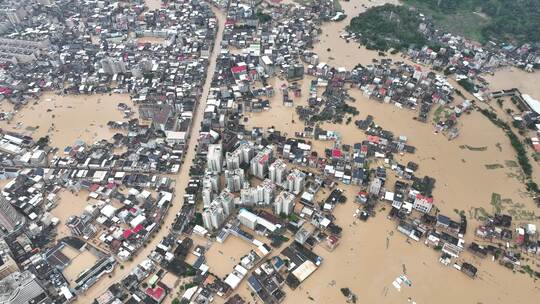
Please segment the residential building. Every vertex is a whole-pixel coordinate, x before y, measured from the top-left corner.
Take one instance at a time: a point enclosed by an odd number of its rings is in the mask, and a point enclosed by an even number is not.
[[[8,235],[16,231],[24,225],[25,221],[24,216],[17,211],[3,195],[0,195],[0,236]]]
[[[254,146],[252,142],[245,141],[240,143],[240,145],[232,152],[226,152],[226,164],[228,169],[231,170],[240,168],[241,165],[250,163],[251,160],[254,156]]]
[[[268,172],[269,165],[273,162],[274,155],[274,151],[273,146],[270,145],[263,148],[256,156],[251,159],[251,174],[261,179],[265,178]]]
[[[294,209],[295,199],[295,195],[287,191],[282,191],[276,198],[274,204],[274,208],[275,214],[279,215],[282,214],[288,215],[292,213],[293,213]]]
[[[216,204],[220,204],[223,209],[225,216],[227,216],[231,215],[234,211],[235,205],[234,201],[235,199],[234,197],[229,190],[226,189],[225,188],[215,200]]]
[[[424,213],[429,213],[433,206],[434,201],[432,197],[427,197],[420,194],[417,194],[413,204],[413,208],[418,211]]]
[[[282,159],[277,159],[276,161],[269,166],[269,178],[275,183],[279,185],[280,185],[284,182],[287,171],[287,166]]]
[[[242,204],[247,206],[258,205],[267,205],[271,204],[274,200],[275,196],[276,186],[271,180],[265,179],[261,184],[256,187],[249,187],[241,190],[241,200]]]
[[[223,154],[222,145],[220,144],[212,144],[208,146],[207,165],[209,170],[215,172],[222,172]]]
[[[241,189],[245,181],[244,172],[244,170],[239,168],[237,169],[229,170],[225,170],[225,181],[227,189],[232,192],[239,192]]]
[[[381,193],[380,192],[382,186],[382,182],[381,179],[377,178],[376,178],[370,183],[369,188],[369,193],[373,195],[377,196]]]
[[[11,251],[5,240],[1,239],[0,242],[0,280],[6,277],[15,272],[19,271],[19,268],[16,262],[13,260]]]
[[[306,174],[298,169],[295,169],[291,171],[287,177],[286,183],[286,187],[285,188],[291,192],[297,195],[303,190],[305,182],[306,176]]]
[[[209,207],[204,210],[202,214],[204,227],[209,230],[212,231],[219,229],[225,220],[226,216],[224,211],[220,204],[216,204],[212,203]]]

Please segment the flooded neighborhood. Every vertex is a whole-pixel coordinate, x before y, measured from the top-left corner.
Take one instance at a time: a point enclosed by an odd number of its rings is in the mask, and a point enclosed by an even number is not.
[[[539,43],[481,43],[438,26],[437,20],[404,1],[352,0],[207,0],[144,1],[6,0],[0,4],[0,42],[0,91],[0,303],[228,303],[534,303],[540,291],[540,214],[540,96],[539,81],[540,47]],[[390,38],[378,40],[355,29],[376,10],[387,21],[414,25],[417,43],[395,46]]]

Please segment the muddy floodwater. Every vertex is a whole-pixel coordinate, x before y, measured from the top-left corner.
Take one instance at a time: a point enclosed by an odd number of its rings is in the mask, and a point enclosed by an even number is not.
[[[0,120],[0,128],[32,136],[36,140],[43,136],[48,135],[50,139],[50,145],[62,149],[67,146],[71,146],[78,138],[89,144],[102,139],[110,140],[116,132],[107,127],[108,121],[124,121],[124,113],[116,108],[120,102],[133,106],[129,95],[125,94],[61,95],[46,91],[39,99],[32,100],[16,112],[10,122]],[[2,110],[10,110],[8,105],[2,104]]]
[[[144,43],[159,44],[163,44],[166,40],[165,38],[159,37],[154,37],[145,36],[137,38],[137,42],[140,43]]]
[[[144,1],[147,7],[151,10],[160,9],[161,7],[161,0],[146,0]]]
[[[515,68],[505,68],[498,71],[493,75],[489,75],[484,78],[489,82],[491,91],[496,91],[505,89],[518,88],[523,94],[527,94],[540,101],[540,84],[539,86],[540,73],[537,71],[533,73],[526,72]]]
[[[74,216],[74,215],[79,216],[83,214],[85,208],[88,204],[87,198],[88,192],[85,191],[81,191],[77,193],[73,193],[67,190],[63,190],[58,193],[59,203],[51,210],[51,214],[56,217],[60,220],[57,229],[58,236],[56,237],[59,239],[71,235],[69,228],[65,225],[68,221],[69,217]]]
[[[205,255],[208,265],[213,273],[219,277],[222,278],[226,277],[229,273],[231,273],[235,265],[239,264],[242,257],[249,253],[255,246],[234,236],[230,236],[223,244],[216,242],[214,242]]]
[[[342,303],[346,300],[339,289],[347,286],[357,295],[360,303],[533,303],[540,291],[540,284],[525,274],[513,273],[489,259],[482,260],[464,253],[466,260],[480,268],[479,277],[473,281],[461,273],[438,262],[439,254],[420,243],[409,243],[404,236],[395,230],[395,223],[386,219],[387,208],[379,211],[377,216],[366,223],[353,221],[353,214],[357,207],[353,202],[357,187],[345,186],[348,201],[346,205],[336,207],[337,224],[344,228],[340,247],[331,253],[318,246],[314,251],[325,258],[322,266],[295,291],[287,290],[286,303]],[[416,112],[367,99],[357,90],[349,90],[356,102],[351,104],[361,112],[352,121],[372,115],[375,123],[399,136],[404,134],[417,150],[415,154],[396,155],[400,163],[413,161],[419,164],[418,176],[428,175],[437,179],[434,194],[436,207],[444,214],[458,219],[457,212],[464,212],[468,216],[470,229],[465,238],[467,244],[474,241],[474,228],[479,222],[476,218],[484,211],[492,214],[497,210],[512,214],[517,223],[540,223],[536,206],[522,183],[520,170],[516,165],[516,155],[506,135],[477,111],[459,118],[460,137],[450,141],[443,135],[436,132],[432,122],[422,123],[415,120]],[[351,69],[357,64],[370,64],[373,58],[380,58],[378,52],[367,50],[353,42],[348,43],[339,37],[351,18],[371,6],[383,4],[388,1],[339,1],[348,17],[342,22],[324,24],[315,50],[322,62]],[[282,103],[282,95],[277,89],[275,97],[270,98],[270,110],[259,113],[246,113],[248,127],[273,127],[291,136],[304,130],[304,124],[299,120],[293,108],[300,105],[306,105],[312,77],[308,76],[298,83],[302,89],[302,97],[294,98],[295,107],[285,107]],[[506,68],[487,78],[493,90],[517,87],[524,93],[540,99],[540,75]],[[321,123],[321,128],[339,132],[342,143],[351,144],[365,140],[365,134],[353,124],[341,124]],[[396,277],[405,273],[414,284],[397,291],[391,284]],[[320,153],[333,146],[333,142],[313,141],[313,148]],[[254,301],[249,288],[244,281],[237,290],[246,300]],[[540,169],[535,161],[533,177],[538,181]],[[498,204],[493,203],[493,196],[501,198],[504,203]],[[391,173],[388,185],[393,185],[396,179]],[[395,60],[404,60],[399,54],[389,56]],[[273,85],[277,88],[285,81],[278,81]],[[537,258],[532,257],[533,264],[540,264]]]
[[[74,282],[82,272],[90,268],[97,262],[98,258],[88,250],[79,251],[69,246],[65,246],[62,251],[67,257],[71,259],[71,263],[64,269],[63,273],[66,278],[73,288],[76,284]]]
[[[367,9],[374,6],[382,5],[386,3],[399,4],[396,0],[387,1],[383,0],[377,0],[367,1],[363,0],[357,1],[340,1],[342,8],[348,17],[339,22],[329,22],[322,25],[322,34],[318,36],[319,42],[314,47],[314,52],[318,54],[320,62],[325,62],[336,67],[344,67],[350,70],[358,64],[370,64],[374,58],[379,58],[377,51],[369,50],[355,42],[351,40],[349,43],[339,36],[344,32],[345,27],[349,24],[351,19]],[[403,60],[399,54],[394,55],[386,54],[391,58],[397,60]]]

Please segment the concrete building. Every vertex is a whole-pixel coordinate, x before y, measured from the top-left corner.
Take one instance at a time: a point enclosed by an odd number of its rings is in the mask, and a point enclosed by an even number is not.
[[[223,152],[221,144],[213,144],[208,146],[207,165],[208,169],[214,172],[221,172],[222,170],[223,156]]]
[[[254,146],[252,142],[248,142],[244,141],[245,142],[241,142],[237,149],[232,152],[226,152],[226,164],[228,169],[231,170],[240,168],[241,165],[250,163],[251,160],[254,156]]]
[[[10,249],[5,240],[1,239],[0,242],[0,280],[3,279],[13,273],[19,271],[19,268],[17,264],[13,259],[11,255],[12,254]]]
[[[292,213],[293,213],[294,209],[295,199],[295,195],[291,193],[286,191],[282,191],[276,198],[274,204],[274,210],[275,214],[279,215],[282,214],[288,215]]]
[[[103,72],[110,75],[119,74],[124,74],[128,72],[127,66],[126,65],[124,61],[120,59],[115,59],[108,57],[106,58],[105,58],[100,61]]]
[[[211,188],[203,187],[201,193],[203,201],[203,205],[206,209],[207,206],[208,208],[214,196],[212,191]]]
[[[10,234],[16,231],[21,228],[25,224],[25,220],[24,216],[17,211],[3,195],[0,195],[0,236],[5,236]]]
[[[235,205],[234,201],[235,199],[233,195],[226,189],[225,188],[215,200],[216,204],[220,204],[224,211],[224,214],[227,216],[231,215],[234,211]]]
[[[434,201],[432,197],[426,197],[420,194],[417,194],[413,204],[413,208],[418,211],[424,213],[429,213],[433,206]]]
[[[223,209],[220,204],[216,204],[212,203],[209,207],[204,210],[202,214],[204,227],[209,230],[212,231],[219,229],[224,222],[226,217],[225,218],[225,213]]]
[[[205,209],[202,214],[203,218],[203,224],[205,228],[212,231],[220,228],[225,221],[227,217],[233,213],[235,208],[235,199],[233,195],[225,188]]]
[[[273,146],[269,145],[261,150],[256,156],[251,159],[251,174],[261,179],[265,178],[268,172],[269,165],[273,162],[274,156],[274,151]]]
[[[298,169],[293,169],[287,177],[286,182],[286,189],[295,194],[299,194],[303,189],[305,184],[306,174]]]
[[[230,170],[225,170],[225,181],[227,189],[231,192],[239,192],[241,189],[245,181],[244,172],[244,170],[239,168],[238,169]]]
[[[219,191],[219,175],[215,172],[206,171],[204,178],[203,176],[202,187],[202,192],[201,190],[203,201],[204,207],[208,207],[211,202]]]
[[[380,192],[382,185],[382,181],[378,178],[376,178],[370,183],[369,188],[369,193],[373,195],[378,196]]]
[[[0,304],[29,303],[37,304],[42,303],[48,303],[50,300],[42,286],[38,282],[34,274],[27,270],[23,272],[16,272],[12,273],[0,281]]]
[[[261,184],[256,187],[249,187],[241,190],[241,204],[248,206],[259,205],[263,205],[267,206],[273,203],[275,196],[276,189],[276,185],[270,179],[265,179]]]
[[[269,166],[269,174],[270,180],[279,185],[282,185],[285,179],[287,172],[287,166],[282,159],[277,159],[276,161]]]
[[[245,209],[241,209],[239,212],[237,217],[241,224],[253,230],[254,230],[257,224],[257,221],[258,217],[254,214]]]

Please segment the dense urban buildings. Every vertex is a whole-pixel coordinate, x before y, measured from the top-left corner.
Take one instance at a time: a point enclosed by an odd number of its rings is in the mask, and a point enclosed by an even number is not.
[[[0,303],[265,303],[448,302],[529,303],[537,290],[539,242],[535,212],[539,191],[535,182],[540,144],[540,107],[532,92],[506,84],[495,90],[491,83],[507,67],[518,76],[532,75],[539,63],[538,43],[485,41],[482,45],[437,26],[437,19],[410,6],[390,12],[384,1],[194,0],[152,1],[7,0],[0,4]],[[377,39],[385,29],[401,35],[393,40]],[[379,48],[392,42],[393,48]]]

